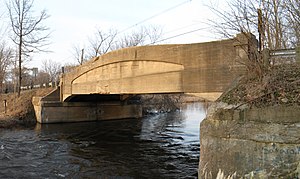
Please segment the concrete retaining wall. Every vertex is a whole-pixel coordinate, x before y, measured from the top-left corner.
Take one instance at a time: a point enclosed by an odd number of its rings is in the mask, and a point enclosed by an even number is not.
[[[200,131],[201,142],[200,143],[201,150],[200,154],[199,177],[206,178],[216,178],[218,171],[222,170],[225,175],[231,175],[236,172],[237,177],[248,176],[260,176],[274,178],[294,178],[300,175],[300,106],[276,106],[263,108],[241,109],[234,109],[234,106],[229,106],[220,103],[210,108],[209,113],[207,118],[201,122]]]

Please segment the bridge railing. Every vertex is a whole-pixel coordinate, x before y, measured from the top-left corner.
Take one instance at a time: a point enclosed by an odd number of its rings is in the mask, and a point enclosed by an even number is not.
[[[290,49],[282,49],[274,50],[270,50],[270,56],[273,57],[278,57],[276,56],[285,57],[296,57],[296,48],[292,48]]]
[[[299,51],[300,46],[299,46],[295,48],[285,49],[269,50],[269,55],[270,61],[273,65],[285,63],[300,63],[300,49]]]

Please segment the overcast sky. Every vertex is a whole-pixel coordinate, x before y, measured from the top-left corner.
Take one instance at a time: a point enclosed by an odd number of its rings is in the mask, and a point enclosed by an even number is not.
[[[138,25],[159,25],[163,27],[163,38],[168,38],[191,31],[198,30],[198,31],[184,35],[161,42],[162,44],[167,43],[194,43],[215,40],[219,37],[210,33],[211,29],[206,25],[207,19],[213,16],[206,4],[210,4],[210,0],[35,0],[35,12],[38,13],[45,8],[50,16],[44,23],[50,28],[52,32],[50,41],[52,42],[49,48],[52,52],[45,54],[35,55],[32,61],[27,65],[32,66],[40,66],[40,61],[44,59],[49,59],[57,61],[63,64],[68,63],[76,63],[72,54],[72,46],[79,44],[83,46],[88,44],[88,38],[92,36],[96,28],[100,28],[105,31],[111,28],[121,31],[151,17],[154,17]],[[128,33],[140,26],[135,26],[123,33]],[[0,0],[3,4],[0,4],[0,10],[3,10],[5,0]],[[220,5],[218,0],[213,0],[215,5]]]

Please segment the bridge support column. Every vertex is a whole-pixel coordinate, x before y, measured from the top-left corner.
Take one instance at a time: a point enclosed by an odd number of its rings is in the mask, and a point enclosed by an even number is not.
[[[52,123],[75,122],[93,121],[106,120],[117,119],[134,118],[138,118],[142,117],[142,109],[140,105],[129,105],[115,104],[117,103],[111,104],[104,104],[85,102],[69,102],[47,101],[43,101],[43,98],[35,97],[33,99],[33,103],[37,120],[40,123]]]

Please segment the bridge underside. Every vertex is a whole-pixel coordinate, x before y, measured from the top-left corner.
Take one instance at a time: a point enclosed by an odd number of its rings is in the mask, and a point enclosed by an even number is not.
[[[89,102],[100,103],[113,102],[120,101],[122,97],[121,95],[117,94],[113,95],[105,94],[90,94],[84,95],[86,94],[83,94],[79,95],[75,95],[69,96],[66,100],[65,98],[65,102]]]

